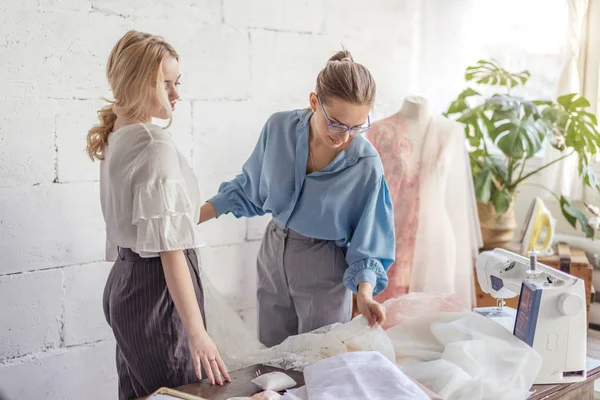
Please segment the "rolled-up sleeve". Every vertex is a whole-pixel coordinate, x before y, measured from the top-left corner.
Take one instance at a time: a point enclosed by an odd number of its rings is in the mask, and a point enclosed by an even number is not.
[[[374,287],[374,297],[380,293],[387,287],[388,281],[386,272],[394,261],[395,255],[395,238],[393,212],[393,207],[386,181],[382,175],[375,186],[363,210],[358,223],[351,237],[346,256],[347,261],[349,266],[344,275],[344,283],[346,287],[356,293],[359,284],[366,281],[371,283]]]
[[[242,169],[242,173],[238,175],[232,180],[221,184],[218,193],[208,201],[213,205],[218,216],[229,213],[232,213],[236,218],[259,216],[264,215],[265,211],[263,210],[264,200],[261,196],[260,189],[262,172],[266,142],[268,122],[263,129],[253,152],[249,158],[244,164]]]

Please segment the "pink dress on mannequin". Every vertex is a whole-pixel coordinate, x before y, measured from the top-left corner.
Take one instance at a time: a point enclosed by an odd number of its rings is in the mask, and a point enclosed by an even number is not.
[[[379,153],[385,170],[385,176],[390,192],[394,208],[396,243],[396,256],[395,261],[389,269],[387,273],[389,281],[387,289],[375,299],[380,302],[406,294],[409,290],[419,215],[419,192],[420,155],[419,146],[414,146],[408,133],[408,125],[405,116],[400,113],[396,113],[388,118],[375,122],[367,134],[368,140],[372,143]]]

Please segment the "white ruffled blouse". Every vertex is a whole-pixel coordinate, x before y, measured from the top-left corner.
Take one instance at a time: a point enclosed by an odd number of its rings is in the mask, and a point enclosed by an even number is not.
[[[117,247],[129,248],[146,258],[159,256],[159,252],[198,248],[204,245],[198,226],[200,211],[200,194],[196,176],[186,159],[176,147],[170,133],[157,125],[149,124],[132,124],[120,128],[109,135],[108,142],[100,169],[100,186],[101,204],[106,226],[106,260],[115,261],[118,255]]]

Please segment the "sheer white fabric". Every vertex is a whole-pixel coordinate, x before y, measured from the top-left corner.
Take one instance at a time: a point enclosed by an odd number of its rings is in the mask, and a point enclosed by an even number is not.
[[[525,344],[496,322],[473,312],[442,312],[438,310],[459,310],[463,307],[454,297],[440,294],[418,294],[417,311],[411,309],[415,302],[415,296],[411,294],[387,301],[388,318],[399,323],[385,330],[378,326],[370,328],[362,315],[345,324],[335,324],[313,332],[290,337],[281,344],[272,348],[265,349],[255,339],[256,335],[249,331],[221,297],[212,286],[206,277],[202,275],[205,289],[208,329],[230,371],[261,363],[288,370],[292,369],[306,372],[306,368],[320,361],[339,354],[356,351],[376,351],[397,365],[404,374],[446,400],[508,400],[526,398],[531,387],[541,367],[542,359],[533,349]],[[294,390],[295,397],[289,396],[285,398],[296,399],[308,395],[305,388]],[[431,299],[427,308],[425,299],[428,295]]]
[[[471,173],[462,125],[442,117],[434,117],[431,121],[425,137],[422,149],[420,179],[420,202],[418,224],[410,287],[410,292],[456,293],[467,308],[471,309],[475,301],[473,267],[482,242]]]
[[[386,332],[394,344],[397,365],[405,373],[446,400],[463,399],[502,400],[525,399],[542,365],[542,359],[533,349],[517,338],[497,322],[473,312],[463,313],[435,313],[407,320]]]
[[[112,133],[109,137],[104,159],[101,163],[100,179],[101,201],[107,232],[106,259],[111,261],[117,258],[117,247],[130,248],[144,257],[158,256],[158,252],[196,248],[203,246],[198,226],[200,207],[200,197],[197,179],[184,156],[178,151],[169,132],[156,125],[148,124],[134,124],[125,126]]]
[[[366,351],[341,354],[318,362],[306,368],[304,374],[307,391],[307,399],[312,400],[343,399],[348,400],[381,399],[429,400],[429,396],[424,393],[416,384],[397,368],[395,364],[377,352]]]

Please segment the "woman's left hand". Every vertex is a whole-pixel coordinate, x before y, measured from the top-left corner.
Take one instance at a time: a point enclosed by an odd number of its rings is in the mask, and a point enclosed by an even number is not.
[[[382,327],[385,323],[386,318],[385,313],[385,307],[374,300],[372,296],[373,287],[369,282],[364,282],[359,285],[357,297],[357,304],[358,310],[367,320],[370,326],[373,326],[376,322]]]

